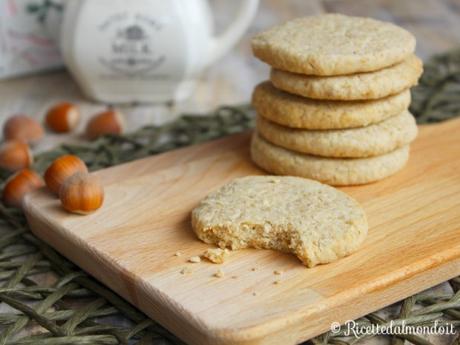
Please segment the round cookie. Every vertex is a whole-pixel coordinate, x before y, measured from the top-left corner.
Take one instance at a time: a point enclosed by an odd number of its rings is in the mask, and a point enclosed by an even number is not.
[[[419,78],[423,71],[423,66],[421,60],[414,55],[412,55],[400,63],[378,71],[342,76],[320,77],[302,75],[275,69],[272,69],[270,79],[274,86],[281,90],[301,96],[321,100],[340,100],[344,101],[357,100],[369,100],[383,98],[403,91],[417,84]]]
[[[257,117],[257,130],[260,136],[274,144],[298,152],[321,156],[330,157],[362,158],[380,155],[393,151],[398,148],[407,145],[415,139],[417,135],[417,126],[414,117],[406,110],[400,114],[389,118],[379,123],[365,127],[339,130],[314,130],[294,129],[278,125],[260,116]]]
[[[415,39],[413,35],[404,29],[393,24],[376,20],[370,18],[352,17],[339,14],[327,14],[316,16],[298,18],[270,29],[255,36],[252,40],[252,48],[255,56],[277,69],[303,74],[323,76],[351,74],[378,70],[400,62],[415,51]]]
[[[399,114],[409,107],[411,99],[411,95],[409,90],[381,99],[365,101],[319,101],[287,93],[277,89],[268,81],[260,84],[255,88],[252,99],[252,103],[258,114],[271,121],[288,127],[310,129],[314,130],[321,129],[340,129],[347,128],[362,127],[385,120],[387,118]]]
[[[254,162],[260,167],[268,172],[280,175],[291,175],[314,179],[332,185],[340,186],[364,184],[380,180],[395,173],[403,168],[407,161],[409,156],[409,146],[405,146],[389,153],[384,155],[367,158],[358,158],[354,159],[340,158],[328,158],[299,153],[282,148],[268,142],[256,133],[253,137],[251,145],[251,156]]]
[[[192,226],[195,233],[203,242],[215,244],[222,248],[229,247],[233,249],[254,248],[272,249],[295,254],[307,267],[331,262],[354,252],[364,240],[367,234],[368,227],[365,212],[356,201],[344,193],[334,188],[311,180],[295,177],[263,176],[249,176],[234,180],[208,195],[192,212]]]

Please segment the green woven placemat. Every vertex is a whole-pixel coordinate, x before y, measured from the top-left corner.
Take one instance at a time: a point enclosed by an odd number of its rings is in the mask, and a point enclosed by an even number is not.
[[[6,208],[0,204],[0,299],[3,303],[0,315],[0,345],[41,344],[45,345],[82,344],[183,344],[182,342],[104,286],[97,282],[30,233],[23,214],[18,210]],[[220,107],[210,114],[191,114],[183,116],[175,122],[160,127],[148,126],[125,136],[108,136],[86,145],[65,145],[36,157],[35,169],[42,172],[53,159],[65,153],[78,154],[94,170],[118,164],[150,155],[240,132],[254,126],[254,111],[248,106]],[[434,58],[426,64],[424,74],[418,87],[414,89],[414,99],[411,108],[419,123],[441,121],[455,116],[460,113],[460,51],[454,51]],[[448,282],[450,289],[442,293],[430,291],[405,299],[397,312],[384,318],[375,312],[356,321],[361,325],[384,325],[390,322],[424,325],[432,325],[437,320],[446,320],[458,328],[460,324],[460,277]],[[327,333],[310,341],[316,344],[348,344],[356,342],[356,338],[345,337],[341,334]],[[403,340],[422,345],[431,343],[418,335],[402,334],[391,338],[393,344],[402,344]],[[3,171],[0,176],[2,186],[9,174]]]

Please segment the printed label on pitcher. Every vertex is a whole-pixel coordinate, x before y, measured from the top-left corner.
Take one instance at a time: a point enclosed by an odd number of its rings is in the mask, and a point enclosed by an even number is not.
[[[104,67],[100,76],[105,79],[138,79],[145,80],[149,79],[162,80],[174,79],[172,74],[171,68],[168,64],[168,57],[164,40],[165,23],[145,15],[122,12],[113,15],[98,26],[99,32],[104,35],[108,46],[103,55],[98,57],[98,60]]]

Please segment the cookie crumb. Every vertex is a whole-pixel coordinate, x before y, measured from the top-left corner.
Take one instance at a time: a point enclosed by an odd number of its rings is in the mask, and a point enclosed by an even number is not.
[[[189,258],[188,261],[188,262],[193,263],[199,263],[201,262],[201,258],[198,256],[193,256]]]
[[[257,293],[255,292],[252,293],[253,296],[257,296]]]
[[[228,251],[227,249],[215,248],[210,248],[205,251],[202,255],[202,256],[211,262],[217,264],[223,264],[228,255]]]
[[[277,270],[276,270],[272,273],[275,275],[280,275],[283,273],[281,271]]]
[[[272,283],[275,285],[277,285],[281,283],[281,281],[279,280],[277,280]]]
[[[192,273],[192,270],[188,267],[186,267],[184,268],[179,272],[183,275],[190,274]]]
[[[256,271],[256,268],[252,267],[254,268],[251,268],[251,271]]]
[[[178,251],[173,255],[177,257],[183,256],[181,255],[183,254],[179,251]]]
[[[220,278],[224,277],[224,273],[220,268],[215,274],[214,272],[214,277],[219,278]]]

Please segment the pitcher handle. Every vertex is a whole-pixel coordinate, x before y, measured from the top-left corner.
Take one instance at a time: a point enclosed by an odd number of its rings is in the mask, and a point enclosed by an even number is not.
[[[235,20],[224,33],[217,37],[212,38],[210,49],[207,62],[204,66],[208,66],[218,60],[226,54],[237,42],[245,32],[255,15],[259,4],[259,0],[241,0],[236,19]]]

